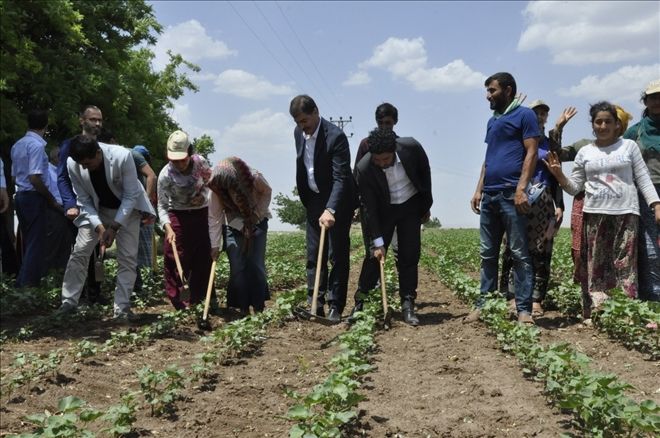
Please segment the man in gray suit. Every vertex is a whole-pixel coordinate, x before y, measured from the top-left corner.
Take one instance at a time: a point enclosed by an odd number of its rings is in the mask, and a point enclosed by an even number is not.
[[[77,203],[81,213],[73,220],[78,229],[77,239],[67,265],[62,288],[62,304],[58,313],[68,313],[76,309],[87,274],[87,262],[96,244],[100,241],[102,248],[109,248],[116,239],[118,268],[114,302],[114,318],[121,321],[134,319],[130,307],[130,297],[135,280],[138,248],[139,225],[142,215],[153,217],[155,213],[137,177],[135,166],[130,150],[120,146],[100,144],[92,137],[85,135],[80,135],[72,138],[67,165],[72,184],[77,196]]]

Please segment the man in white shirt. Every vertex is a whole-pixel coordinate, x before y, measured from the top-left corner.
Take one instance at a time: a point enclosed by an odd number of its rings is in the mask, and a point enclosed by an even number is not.
[[[300,95],[291,100],[289,112],[297,124],[294,134],[297,156],[297,168],[296,177],[298,193],[306,210],[307,220],[306,227],[308,297],[310,304],[314,285],[317,258],[319,249],[321,225],[328,230],[328,247],[327,258],[331,266],[329,273],[326,265],[321,267],[321,291],[327,291],[327,295],[319,293],[317,312],[324,317],[323,305],[326,299],[329,306],[328,319],[335,323],[339,323],[346,301],[350,261],[350,238],[349,233],[353,212],[357,205],[355,184],[350,167],[350,151],[346,135],[335,125],[320,117],[318,109],[313,99],[306,95]]]
[[[371,132],[368,139],[369,152],[359,163],[356,169],[357,183],[371,239],[373,240],[373,262],[363,264],[359,282],[365,291],[375,288],[379,274],[378,262],[383,262],[395,228],[398,235],[399,247],[398,252],[399,290],[404,322],[414,326],[419,325],[419,320],[415,314],[414,305],[417,294],[418,268],[421,246],[420,226],[430,218],[430,208],[433,202],[430,166],[427,155],[421,145],[412,137],[398,137],[392,130],[378,128]]]

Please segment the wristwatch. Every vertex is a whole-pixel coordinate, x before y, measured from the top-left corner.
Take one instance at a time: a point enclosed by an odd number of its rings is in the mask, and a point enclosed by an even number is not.
[[[335,213],[335,210],[331,208],[330,209],[329,207],[325,209],[332,214],[334,217]]]

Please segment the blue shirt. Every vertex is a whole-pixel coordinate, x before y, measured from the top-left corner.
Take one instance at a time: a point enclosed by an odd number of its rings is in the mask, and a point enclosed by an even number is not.
[[[484,191],[494,191],[517,187],[521,174],[526,152],[523,141],[529,138],[538,137],[542,134],[539,129],[537,118],[533,110],[521,106],[498,118],[492,117],[488,122],[485,140],[487,147],[485,162]]]
[[[77,201],[68,172],[67,164],[67,160],[69,156],[69,152],[71,139],[67,139],[60,144],[59,161],[57,168],[57,185],[62,200],[62,204],[65,211],[69,209],[77,206]]]
[[[48,159],[45,150],[46,141],[39,135],[33,131],[29,131],[20,139],[11,148],[12,172],[15,178],[16,192],[29,191],[36,191],[29,179],[29,175],[40,175],[45,186],[47,185],[49,176],[48,171]]]
[[[543,135],[539,141],[537,157],[537,162],[535,170],[531,181],[533,184],[541,182],[546,186],[550,186],[550,185],[554,180],[547,167],[543,162],[543,160],[546,160],[550,149],[550,143],[549,138]]]
[[[0,160],[0,188],[5,188],[7,187],[4,172],[4,164],[1,158]]]
[[[49,163],[49,176],[47,188],[53,196],[59,205],[62,205],[62,200],[58,189],[57,182],[57,167],[51,163]]]

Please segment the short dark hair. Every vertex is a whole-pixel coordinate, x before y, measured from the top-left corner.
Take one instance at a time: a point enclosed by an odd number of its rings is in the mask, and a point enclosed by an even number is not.
[[[393,131],[380,128],[376,128],[370,132],[368,139],[369,151],[373,154],[379,154],[396,151],[396,144],[397,136]]]
[[[596,117],[599,112],[609,112],[613,117],[615,121],[619,121],[617,111],[615,105],[607,101],[601,101],[594,104],[590,105],[590,111],[589,111],[591,119],[591,123],[593,123]]]
[[[291,100],[289,113],[292,117],[296,117],[303,113],[306,114],[313,114],[314,110],[318,108],[314,100],[310,96],[306,95],[298,95]]]
[[[34,109],[29,111],[27,115],[28,129],[35,130],[41,130],[47,127],[48,123],[48,111],[40,109]]]
[[[377,122],[388,116],[392,117],[395,123],[399,122],[398,121],[398,111],[396,107],[389,103],[382,103],[376,108],[375,115],[375,119]]]
[[[486,79],[484,85],[487,86],[492,82],[496,80],[503,89],[510,86],[512,90],[511,98],[515,98],[517,91],[517,87],[516,82],[514,78],[510,73],[506,72],[499,72],[492,75]]]
[[[105,127],[104,126],[101,130],[101,131],[97,137],[97,141],[110,144],[116,142],[116,138],[111,130]]]
[[[101,111],[98,107],[94,105],[88,104],[83,107],[79,114],[80,117],[83,117],[87,111],[87,110],[92,109],[96,110]]]
[[[84,159],[89,159],[94,158],[100,147],[97,141],[93,138],[84,134],[80,134],[73,138],[70,143],[70,151],[69,149],[70,156],[74,161],[79,162]]]

